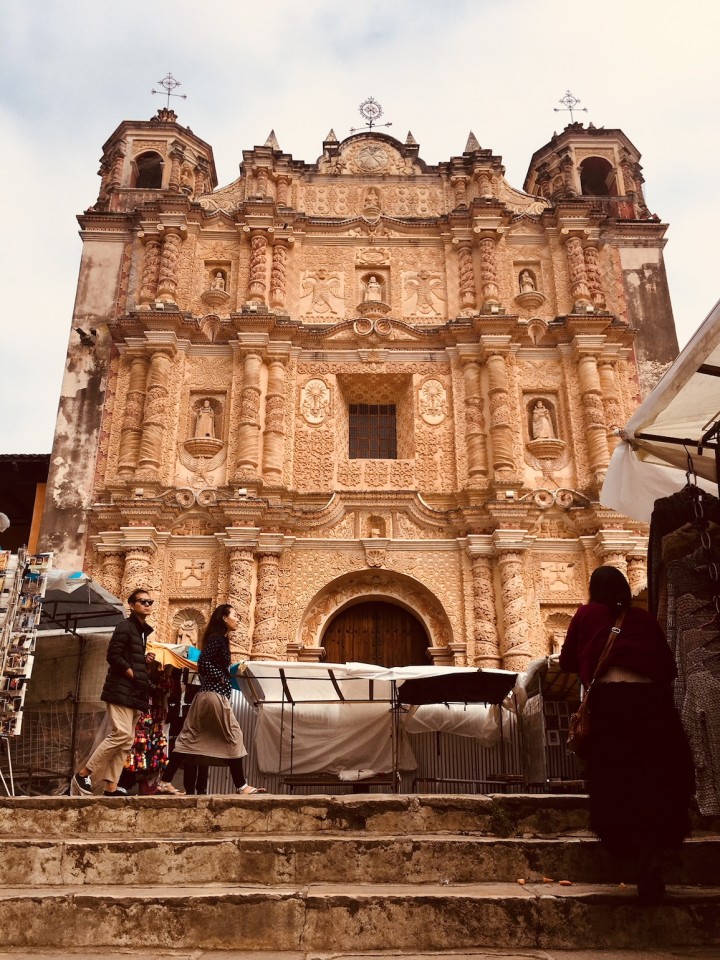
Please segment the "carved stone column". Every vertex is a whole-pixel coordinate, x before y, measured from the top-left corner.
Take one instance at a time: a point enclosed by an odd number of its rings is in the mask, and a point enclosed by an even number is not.
[[[109,180],[111,188],[116,189],[120,187],[122,182],[122,176],[125,158],[125,145],[118,147],[114,152],[112,158],[112,168]]]
[[[486,440],[486,426],[483,411],[483,400],[481,390],[481,373],[479,363],[470,361],[463,366],[463,376],[465,391],[465,411],[466,437],[468,464],[468,478],[471,485],[475,481],[488,476],[488,460]]]
[[[123,599],[127,598],[134,590],[142,587],[149,588],[150,567],[153,551],[151,547],[142,545],[128,547],[125,551],[125,556],[121,590]]]
[[[603,310],[606,305],[605,297],[602,288],[598,249],[596,243],[587,243],[584,249],[584,255],[588,287],[591,303],[597,308]]]
[[[264,233],[254,232],[251,237],[250,271],[249,276],[248,301],[264,303],[266,294],[267,251],[268,241]]]
[[[588,287],[587,274],[584,254],[581,239],[572,235],[566,242],[566,253],[568,264],[571,289],[571,295],[573,299],[573,312],[590,306],[590,292]]]
[[[131,358],[121,431],[118,464],[118,478],[132,477],[138,464],[143,427],[143,420],[148,372],[148,358],[143,354]]]
[[[234,606],[239,622],[238,628],[230,636],[231,657],[234,663],[249,658],[251,650],[250,621],[250,614],[252,602],[252,593],[251,589],[253,568],[253,550],[248,546],[231,548],[228,555],[229,569],[229,588],[228,602]]]
[[[620,552],[605,552],[602,557],[602,565],[606,565],[615,567],[628,577],[628,569],[627,558],[625,554]]]
[[[610,360],[601,358],[598,365],[601,392],[608,432],[608,445],[610,454],[619,442],[620,438],[614,434],[614,430],[621,428],[626,418],[623,413],[618,386],[615,375],[615,364]]]
[[[206,192],[209,165],[205,157],[199,157],[194,170],[195,177],[194,182],[194,193],[196,197]]]
[[[468,206],[467,197],[467,188],[468,176],[452,176],[451,181],[454,192],[454,202],[455,208],[465,208]]]
[[[269,170],[263,166],[259,166],[254,169],[256,180],[256,191],[258,196],[267,197],[269,194]]]
[[[591,353],[578,350],[578,374],[585,419],[587,441],[591,473],[599,486],[602,482],[609,462],[608,430],[602,400],[602,392],[596,356]]]
[[[500,571],[504,635],[501,643],[502,663],[503,669],[520,671],[524,670],[532,655],[530,643],[530,626],[526,616],[527,597],[526,580],[523,574],[524,551],[520,549],[507,549],[498,547],[499,553],[498,560]]]
[[[101,554],[102,558],[101,582],[102,586],[114,596],[125,601],[126,597],[122,595],[122,591],[125,562],[125,555],[121,552],[109,552]]]
[[[236,469],[236,479],[256,478],[258,474],[259,456],[260,413],[262,359],[258,354],[248,353],[244,359],[240,419],[238,434],[238,455]]]
[[[255,611],[255,626],[252,647],[251,659],[280,659],[277,638],[277,611],[279,576],[279,559],[278,552],[260,552],[258,556],[258,576]]]
[[[490,198],[493,196],[492,185],[492,179],[490,175],[487,171],[480,171],[477,175],[478,193],[481,198]]]
[[[157,292],[157,297],[160,301],[169,302],[175,302],[177,286],[177,266],[179,261],[182,238],[180,229],[173,228],[165,233],[162,247]]]
[[[632,555],[627,557],[627,576],[633,597],[647,587],[648,578],[647,571],[647,558],[646,553],[638,555]]]
[[[475,309],[477,305],[477,296],[473,261],[472,242],[468,240],[458,240],[458,264],[459,284],[460,304],[462,309]]]
[[[498,669],[501,665],[500,650],[493,573],[493,561],[491,555],[475,553],[477,545],[472,541],[470,546],[473,589],[474,635],[475,647],[475,655],[474,666]],[[469,540],[474,541],[479,538],[471,536]]]
[[[281,207],[289,207],[289,194],[291,183],[291,178],[287,176],[277,176],[277,205]]]
[[[153,304],[156,299],[160,266],[162,244],[159,235],[148,235],[141,231],[138,235],[144,242],[144,257],[139,304]]]
[[[499,289],[497,283],[496,242],[494,238],[486,236],[480,240],[478,245],[480,254],[482,297],[483,309],[500,306]]]
[[[139,467],[152,480],[159,470],[162,459],[163,444],[167,420],[167,412],[170,374],[172,363],[170,356],[165,351],[157,350],[152,354],[148,377],[142,433],[139,454]]]
[[[283,360],[272,360],[269,365],[269,372],[265,411],[265,423],[263,453],[263,479],[267,484],[279,485],[282,481],[283,476],[285,429],[285,384],[286,370]]]
[[[171,164],[168,187],[171,192],[176,193],[180,193],[180,172],[181,164],[184,159],[184,150],[182,145],[175,143],[170,152]]]
[[[285,304],[287,276],[288,249],[286,241],[278,240],[273,247],[273,251],[270,284],[270,306],[277,308],[283,308]]]
[[[504,355],[498,352],[489,354],[486,362],[489,378],[490,433],[492,441],[492,462],[495,471],[508,471],[514,469],[512,423],[511,407],[509,402],[506,363]]]
[[[560,162],[559,166],[562,173],[564,185],[565,194],[570,197],[577,196],[578,192],[576,182],[574,164],[571,156],[565,156]]]

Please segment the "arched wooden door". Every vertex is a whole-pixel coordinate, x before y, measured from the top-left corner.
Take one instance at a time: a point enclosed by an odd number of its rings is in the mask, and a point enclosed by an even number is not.
[[[428,665],[427,649],[429,645],[428,637],[422,624],[415,616],[402,607],[383,601],[366,601],[346,608],[331,621],[322,639],[326,661],[333,663],[362,662],[385,667],[416,665]]]

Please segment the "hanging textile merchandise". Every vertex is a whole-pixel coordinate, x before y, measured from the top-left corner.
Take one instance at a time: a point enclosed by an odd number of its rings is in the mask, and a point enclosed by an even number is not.
[[[675,697],[690,743],[696,770],[697,802],[702,815],[720,815],[720,500],[696,486],[692,460],[688,454],[687,485],[679,492],[656,501],[651,520],[648,571],[649,608],[657,617],[675,654],[678,667]]]
[[[135,739],[125,767],[128,772],[137,774],[138,778],[144,780],[156,780],[168,764],[167,739],[165,733],[165,728],[167,713],[167,697],[172,685],[170,674],[171,667],[165,669],[153,663],[151,671],[151,690],[148,710],[142,713],[137,722],[135,732]]]

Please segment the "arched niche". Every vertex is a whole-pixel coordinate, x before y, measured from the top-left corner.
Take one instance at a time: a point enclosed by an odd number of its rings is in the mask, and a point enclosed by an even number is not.
[[[589,157],[582,161],[580,168],[581,191],[584,196],[617,196],[617,181],[614,168],[610,162],[604,158],[598,157]]]
[[[134,161],[133,181],[132,186],[139,189],[162,189],[164,162],[160,154],[153,151],[148,151],[137,156]]]

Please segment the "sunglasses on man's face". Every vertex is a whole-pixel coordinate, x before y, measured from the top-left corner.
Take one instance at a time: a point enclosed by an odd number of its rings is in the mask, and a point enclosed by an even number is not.
[[[138,599],[134,602],[148,607],[152,606],[154,602],[152,599]]]

